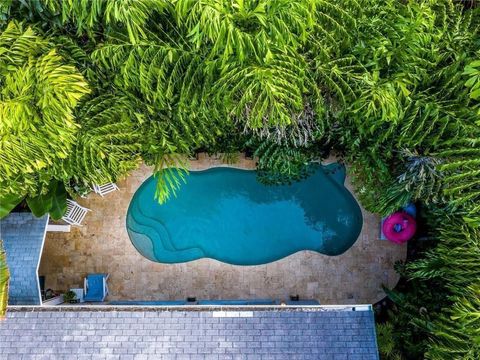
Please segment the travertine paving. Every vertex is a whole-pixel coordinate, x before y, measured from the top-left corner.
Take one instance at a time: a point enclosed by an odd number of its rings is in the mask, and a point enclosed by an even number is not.
[[[103,198],[93,193],[77,202],[93,210],[85,217],[84,226],[75,228],[69,233],[47,233],[39,275],[46,275],[46,287],[56,290],[63,290],[74,287],[81,287],[85,274],[95,272],[109,272],[110,300],[168,300],[189,298],[206,299],[270,298],[283,300],[291,295],[298,295],[302,298],[314,298],[325,304],[374,303],[385,296],[381,285],[393,287],[399,279],[393,268],[394,263],[406,257],[406,247],[379,240],[379,217],[362,210],[364,221],[363,228],[358,240],[347,252],[339,256],[331,257],[308,251],[303,251],[273,263],[257,266],[235,266],[208,259],[179,264],[161,264],[150,261],[140,255],[131,244],[125,228],[125,216],[132,196],[141,183],[151,175],[151,169],[143,165],[126,179],[118,183],[120,190]],[[190,162],[192,170],[200,170],[215,166],[225,166],[221,160],[200,154],[199,159]],[[233,166],[252,169],[256,166],[254,161],[242,158]]]

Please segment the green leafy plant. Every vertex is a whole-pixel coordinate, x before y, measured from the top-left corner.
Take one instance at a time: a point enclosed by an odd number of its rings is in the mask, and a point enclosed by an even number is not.
[[[378,324],[376,325],[376,329],[378,349],[383,359],[392,360],[400,360],[403,358],[400,354],[396,349],[396,344],[395,339],[393,334],[394,328],[393,324],[386,322],[388,323]]]
[[[465,85],[470,91],[470,95],[469,93],[470,98],[476,100],[480,100],[480,60],[475,60],[466,66],[463,74],[469,77],[467,81],[466,80]]]
[[[6,255],[3,246],[2,240],[0,240],[0,321],[4,318],[6,313],[8,301],[8,292],[9,278],[10,276],[6,261]]]
[[[479,228],[472,227],[465,223],[460,217],[441,224],[438,235],[439,245],[428,251],[425,257],[407,265],[410,278],[416,281],[421,280],[430,280],[443,281],[448,289],[450,304],[441,311],[428,326],[431,342],[426,352],[426,358],[431,359],[459,358],[464,359],[472,359],[477,358],[479,354],[480,326],[480,300],[478,267],[480,259],[480,239]],[[424,326],[417,320],[413,321],[418,326]]]
[[[386,214],[398,208],[403,202],[420,199],[426,202],[443,202],[455,190],[447,175],[455,173],[465,178],[457,186],[468,188],[467,171],[454,161],[449,165],[445,158],[451,148],[460,148],[459,144],[452,147],[454,141],[461,142],[478,134],[477,113],[465,85],[464,69],[477,56],[475,38],[479,32],[478,9],[466,12],[449,0],[437,0],[430,2],[407,2],[389,1],[383,2],[365,1],[366,11],[357,20],[360,39],[351,51],[358,65],[346,72],[344,78],[352,92],[347,92],[347,105],[340,112],[340,119],[351,125],[340,125],[340,138],[349,159],[353,164],[354,180],[364,206],[369,210]],[[467,165],[476,158],[473,152],[465,155]],[[418,155],[405,157],[405,151]],[[462,200],[453,200],[458,203],[468,200],[464,195]]]
[[[75,292],[70,290],[64,294],[63,293],[63,298],[64,302],[68,303],[75,302],[77,299],[76,293]]]
[[[103,94],[87,100],[78,107],[76,115],[81,128],[77,134],[77,140],[71,151],[70,155],[63,164],[64,171],[70,175],[69,181],[71,186],[82,187],[87,187],[93,184],[102,184],[115,181],[137,167],[140,162],[141,144],[141,133],[139,129],[143,120],[143,114],[138,110],[138,105],[129,97],[124,94]]]
[[[303,179],[309,175],[312,169],[308,166],[312,158],[312,154],[310,154],[303,149],[292,146],[288,147],[279,145],[268,141],[262,141],[255,151],[254,156],[258,156],[257,175],[259,181],[265,184],[274,185],[279,185],[286,184]]]
[[[463,294],[458,296],[453,299],[453,306],[445,311],[439,318],[432,327],[432,331],[433,342],[426,354],[426,359],[433,359],[437,360],[450,358],[461,359],[475,359],[480,357],[480,285],[477,278],[475,284],[464,289]]]
[[[19,196],[14,194],[8,194],[0,198],[0,219],[6,216],[23,200],[23,196]]]
[[[397,171],[403,171],[395,179],[391,179],[387,186],[384,186],[384,190],[371,202],[366,203],[369,210],[385,215],[391,214],[409,203],[421,201],[424,204],[438,203],[444,201],[443,188],[444,174],[439,170],[443,159],[435,157],[419,155],[408,150],[401,151]]]
[[[59,220],[63,215],[66,211],[67,207],[67,193],[64,186],[62,182],[51,182],[45,194],[42,194],[35,197],[27,197],[26,201],[30,209],[35,216],[40,217],[49,212],[51,218],[55,220]]]
[[[455,139],[452,143],[449,148],[440,152],[439,156],[445,159],[439,169],[445,173],[445,187],[444,191],[449,201],[450,206],[457,208],[463,208],[468,215],[476,217],[480,217],[480,172],[479,168],[480,162],[480,129],[474,129],[477,133],[478,138],[465,138]]]
[[[168,200],[171,195],[175,195],[182,183],[185,183],[185,176],[188,172],[184,157],[179,156],[175,154],[171,156],[163,156],[160,161],[158,161],[154,171],[154,175],[157,179],[157,185],[155,195],[156,198],[162,203]]]
[[[478,351],[478,308],[478,289],[479,239],[478,228],[470,227],[458,214],[450,215],[446,209],[439,209],[430,215],[437,218],[432,223],[432,236],[436,244],[417,258],[399,269],[406,280],[398,290],[385,290],[395,305],[388,317],[394,328],[392,332],[395,339],[396,349],[409,358],[424,357],[434,359],[457,358],[466,359],[475,358]]]
[[[425,258],[414,262],[407,265],[407,269],[411,272],[409,277],[420,279],[430,279],[434,278],[447,279],[449,286],[449,290],[459,296],[463,294],[465,288],[474,280],[480,278],[480,269],[478,266],[480,259],[480,229],[472,227],[466,224],[462,220],[446,217],[449,221],[444,224],[439,224],[438,235],[439,241],[437,246],[426,254]]]
[[[433,281],[429,282],[413,279],[394,290],[384,289],[388,297],[393,303],[387,313],[390,327],[387,340],[391,337],[394,344],[389,355],[393,358],[400,357],[400,358],[413,359],[423,358],[424,354],[430,345],[429,332],[433,321],[435,321],[436,317],[448,303],[448,298],[445,292],[445,288],[440,281]]]
[[[0,71],[0,81],[2,88],[0,95],[0,135],[2,139],[0,146],[1,157],[0,168],[0,198],[9,195],[37,196],[40,187],[49,185],[50,181],[62,178],[61,166],[74,143],[78,127],[74,120],[73,111],[79,100],[90,91],[86,82],[73,66],[66,64],[46,39],[38,35],[35,29],[16,22],[10,22],[6,28],[0,35],[0,67],[4,70]]]
[[[114,181],[138,165],[141,145],[137,142],[141,135],[133,129],[142,121],[142,114],[134,112],[136,104],[124,95],[115,96],[106,94],[81,102],[90,90],[85,80],[74,66],[63,64],[67,61],[59,55],[64,49],[57,51],[54,42],[37,34],[38,30],[20,23],[10,22],[0,36],[0,46],[3,50],[0,55],[0,59],[6,70],[0,74],[0,80],[4,85],[0,97],[0,115],[3,124],[0,128],[2,157],[0,183],[0,197],[2,201],[1,217],[5,216],[25,197],[30,208],[37,217],[49,212],[52,218],[59,220],[66,210],[67,193],[64,184],[71,190],[88,187],[93,184]],[[74,52],[68,59],[79,59],[84,56]],[[67,43],[68,48],[78,51],[71,43]]]

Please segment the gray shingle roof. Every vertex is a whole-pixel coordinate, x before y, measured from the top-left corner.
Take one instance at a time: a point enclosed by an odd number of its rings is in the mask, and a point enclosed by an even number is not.
[[[0,221],[0,237],[3,241],[10,273],[9,294],[9,305],[39,305],[41,301],[39,290],[37,270],[44,240],[45,229],[47,225],[48,217],[47,215],[41,218],[36,218],[30,213],[12,213]]]
[[[35,358],[66,359],[207,359],[359,359],[378,360],[376,344],[373,311],[343,311],[318,308],[255,310],[250,309],[234,310],[167,310],[160,308],[136,309],[105,306],[104,310],[59,307],[49,308],[10,309],[6,321],[0,322],[0,348],[5,359],[31,359]]]

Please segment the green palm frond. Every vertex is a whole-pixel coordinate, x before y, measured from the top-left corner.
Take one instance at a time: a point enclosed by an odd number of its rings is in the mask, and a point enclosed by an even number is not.
[[[456,208],[463,207],[472,215],[480,215],[480,151],[478,139],[464,139],[459,141],[451,149],[440,151],[439,156],[445,159],[444,164],[440,166],[440,170],[445,173],[445,194],[448,198],[451,205]]]
[[[320,60],[310,62],[310,50],[303,54],[318,14],[323,13],[328,20],[322,26],[329,29],[338,26],[346,27],[354,21],[339,5],[331,6],[322,1],[222,1],[173,1],[174,7],[163,14],[164,26],[151,26],[141,41],[134,42],[117,34],[92,53],[95,60],[117,74],[117,82],[133,93],[140,93],[143,101],[153,104],[156,109],[166,112],[182,122],[190,120],[183,128],[198,128],[198,124],[209,118],[211,124],[222,121],[242,121],[247,129],[267,129],[273,126],[280,128],[297,125],[296,121],[309,111],[313,111],[320,127],[326,130],[324,99],[316,82],[312,65],[318,65]],[[340,63],[332,60],[328,76],[331,83],[339,79],[345,89],[349,88],[338,67]]]
[[[435,148],[437,144],[442,143],[443,139],[461,137],[468,132],[468,128],[474,123],[475,117],[473,112],[458,106],[458,102],[451,100],[443,100],[439,97],[432,94],[418,94],[416,100],[410,102],[402,115],[398,130],[397,141],[399,146],[408,142],[410,146],[419,146]]]
[[[47,10],[55,14],[60,13],[62,24],[72,23],[76,28],[77,35],[86,34],[93,38],[96,31],[100,30],[102,25],[118,29],[122,27],[126,30],[126,34],[131,42],[137,42],[145,36],[145,30],[147,21],[152,14],[156,12],[162,12],[168,2],[161,0],[66,0],[60,1],[56,0],[41,0]]]
[[[309,41],[313,42],[313,49],[321,55],[334,51],[338,51],[340,47],[348,45],[354,34],[357,26],[355,18],[362,13],[361,4],[355,0],[346,0],[341,3],[337,3],[326,0],[314,0],[315,8],[313,26],[314,28],[312,33],[309,37]]]
[[[1,24],[7,20],[10,15],[11,7],[13,0],[5,0],[0,3],[0,24]]]
[[[81,121],[81,129],[77,135],[77,140],[70,155],[64,163],[64,170],[66,174],[71,174],[74,183],[81,186],[90,186],[94,184],[101,184],[115,181],[137,167],[140,161],[141,137],[138,128],[142,118],[140,113],[135,111],[135,105],[127,96],[106,94],[92,99],[82,104],[77,116]]]
[[[6,255],[3,247],[3,243],[0,238],[0,321],[4,318],[6,313],[8,301],[8,294],[9,276],[10,276],[8,268],[6,261]]]
[[[78,126],[75,121],[73,111],[80,99],[90,91],[87,83],[75,67],[65,63],[53,48],[49,49],[49,43],[37,36],[32,28],[23,29],[23,25],[11,22],[5,31],[0,34],[0,62],[6,65],[0,73],[0,81],[2,88],[0,94],[0,152],[1,194],[15,193],[35,195],[41,179],[48,182],[50,177],[58,175],[55,166],[68,157],[69,152],[75,141],[75,135],[78,130]]]
[[[449,217],[440,227],[437,232],[438,241],[438,245],[426,254],[425,258],[408,264],[407,268],[411,273],[410,278],[416,278],[427,279],[438,278],[447,279],[449,287],[453,293],[461,296],[465,290],[465,286],[469,284],[471,280],[480,278],[480,269],[478,265],[478,260],[480,257],[480,229],[469,226],[460,220]]]
[[[311,161],[320,159],[321,154],[317,153],[317,149],[304,146],[288,142],[279,143],[268,139],[258,139],[254,137],[246,144],[255,148],[254,156],[258,158],[257,169],[257,177],[260,182],[269,185],[282,185],[291,183],[305,178],[312,173]],[[287,136],[287,139],[291,139],[295,136]]]
[[[426,359],[441,360],[449,358],[454,359],[475,359],[480,358],[480,285],[477,278],[473,285],[463,289],[463,293],[454,299],[454,304],[451,309],[447,309],[445,314],[441,315],[438,321],[436,321],[432,330],[433,340],[429,349],[426,354]]]
[[[443,215],[436,221],[438,225],[433,234],[437,240],[436,246],[427,251],[422,258],[406,264],[407,277],[412,281],[428,284],[442,283],[445,287],[446,293],[449,299],[448,308],[439,309],[437,314],[430,314],[431,320],[428,325],[427,329],[430,339],[424,358],[437,360],[444,359],[476,359],[480,354],[480,270],[478,265],[480,257],[480,228],[463,220],[460,213],[449,215],[443,211],[438,214]],[[419,317],[413,319],[411,323],[416,326],[425,328],[425,322]]]
[[[175,0],[175,8],[178,22],[188,28],[189,40],[198,47],[211,44],[209,57],[219,57],[225,63],[230,56],[240,61],[245,61],[250,58],[261,59],[269,56],[271,44],[281,48],[285,46],[297,46],[305,41],[308,28],[312,26],[313,22],[312,14],[314,9],[314,1],[264,0],[257,1],[245,0],[228,1],[224,0],[199,1],[193,0]]]
[[[465,85],[469,90],[469,96],[472,100],[477,102],[476,108],[478,108],[477,115],[480,115],[480,60],[475,60],[470,63],[466,66],[462,75],[469,77],[465,83]],[[480,121],[478,121],[479,126],[480,125]],[[480,56],[477,57],[480,58]]]
[[[355,99],[356,95],[356,91],[353,79],[362,69],[355,58],[352,56],[348,56],[332,60],[326,59],[322,56],[314,59],[315,67],[315,77],[322,86],[322,90],[324,89],[335,95],[337,99],[343,107],[347,107],[347,99]]]
[[[468,51],[476,48],[474,38],[479,32],[478,21],[474,22],[471,13],[463,12],[449,1],[411,2],[404,4],[397,1],[377,2],[369,2],[364,17],[360,17],[357,22],[362,40],[357,42],[353,50],[356,59],[364,70],[350,75],[351,88],[356,92],[356,98],[346,113],[352,117],[363,134],[370,134],[376,130],[385,142],[395,138],[404,145],[415,146],[426,143],[434,144],[443,137],[444,131],[458,133],[458,125],[466,117],[466,122],[471,121],[472,114],[458,104],[466,99],[466,92],[462,87],[461,72],[469,55]],[[453,51],[458,45],[460,41],[462,51]]]
[[[170,154],[162,156],[159,160],[155,162],[156,164],[154,171],[154,176],[157,180],[157,183],[155,195],[156,199],[161,203],[165,202],[173,195],[174,197],[182,184],[182,182],[185,183],[185,177],[188,173],[188,170],[185,157],[177,154]]]
[[[113,71],[119,71],[119,79],[124,85],[126,89],[133,91],[139,91],[147,101],[160,108],[167,108],[172,107],[175,100],[186,104],[188,99],[192,100],[194,93],[198,91],[204,77],[204,70],[200,68],[201,59],[196,53],[192,52],[181,43],[170,44],[166,43],[157,36],[152,34],[152,39],[136,44],[123,41],[117,41],[106,44],[95,51],[93,57],[109,67]]]
[[[291,125],[294,114],[302,112],[305,106],[304,101],[304,89],[309,85],[308,70],[302,59],[287,55],[276,54],[273,59],[265,63],[249,66],[239,69],[235,64],[223,70],[223,74],[217,82],[213,90],[220,101],[226,101],[232,104],[231,111],[237,118],[243,118],[250,128],[254,129],[274,125],[281,127]]]

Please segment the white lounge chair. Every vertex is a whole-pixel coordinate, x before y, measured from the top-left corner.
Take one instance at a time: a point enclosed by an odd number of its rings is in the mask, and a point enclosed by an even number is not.
[[[64,221],[72,225],[82,226],[82,222],[87,213],[87,212],[92,211],[89,209],[81,206],[76,202],[69,199],[67,199],[67,209],[66,213],[62,218]]]
[[[108,184],[98,185],[93,185],[93,188],[94,192],[102,196],[102,197],[109,193],[120,189],[118,187],[115,183],[106,183]]]

